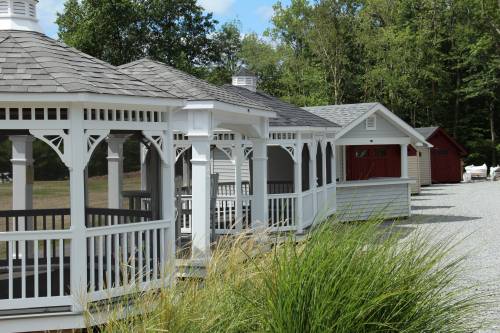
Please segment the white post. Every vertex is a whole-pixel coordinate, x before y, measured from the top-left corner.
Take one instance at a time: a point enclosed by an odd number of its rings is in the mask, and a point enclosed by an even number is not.
[[[322,178],[323,182],[322,183],[323,187],[322,194],[323,198],[322,203],[323,201],[323,207],[320,207],[320,210],[323,211],[325,210],[328,204],[327,202],[328,198],[327,193],[327,172],[326,168],[327,164],[326,161],[327,157],[326,148],[327,146],[326,141],[326,137],[324,137],[321,142],[322,158]]]
[[[191,162],[192,166],[192,258],[207,259],[210,255],[210,140],[210,136],[190,136],[192,143],[192,158]]]
[[[317,162],[316,158],[317,150],[317,143],[314,139],[311,144],[310,147],[311,147],[310,152],[309,170],[310,182],[310,188],[312,192],[313,198],[313,210],[314,214],[312,215],[315,217],[318,211],[317,204],[317,173],[316,166]]]
[[[267,174],[267,164],[268,160],[266,139],[259,139],[252,139],[253,149],[253,190],[252,213],[252,229],[258,229],[267,228],[268,224],[268,215]]]
[[[107,158],[108,164],[108,208],[117,209],[122,209],[122,197],[123,175],[123,145],[126,140],[126,136],[120,135],[110,135],[107,140],[108,144],[108,154]]]
[[[401,144],[401,178],[408,178],[408,144]]]
[[[337,155],[336,146],[333,141],[332,143],[331,141],[332,155],[332,160],[331,165],[332,171],[331,169],[332,177],[333,190],[334,192],[332,202],[328,203],[334,206],[333,207],[332,211],[336,211],[337,207],[337,196],[336,192],[337,182],[336,183],[337,175],[336,177],[337,171],[337,166],[336,162],[338,157]]]
[[[166,257],[167,255],[167,268],[165,273],[167,274],[167,279],[169,279],[170,275],[174,274],[176,254],[176,232],[175,209],[175,155],[173,152],[174,147],[173,140],[171,113],[169,113],[169,130],[164,132],[163,142],[164,142],[163,148],[167,161],[161,161],[161,210],[162,218],[170,223],[170,227],[168,230],[166,242],[167,242]]]
[[[302,183],[302,157],[303,143],[300,137],[300,133],[297,133],[296,145],[295,150],[294,175],[294,191],[297,196],[296,206],[295,213],[296,214],[297,230],[298,233],[303,233],[304,229],[303,212],[303,206]]]
[[[20,135],[18,136],[10,136],[10,140],[12,141],[12,158],[11,160],[13,173],[12,174],[12,190],[13,194],[12,209],[15,210],[25,210],[32,209],[33,179],[34,176],[32,148],[33,138],[28,135]],[[23,223],[20,223],[19,227],[20,231],[25,230]]]
[[[232,149],[233,162],[235,169],[235,193],[234,191],[235,199],[235,212],[236,228],[237,232],[242,231],[243,218],[242,193],[242,166],[244,157],[243,154],[243,149],[241,141],[241,135],[235,133],[235,145]]]
[[[32,146],[33,138],[28,135],[22,135],[18,136],[11,136],[10,139],[12,142],[12,157],[11,161],[12,165],[12,210],[27,210],[32,209],[33,205],[33,169]],[[17,231],[34,230],[33,219],[20,217],[17,226]],[[11,256],[19,258],[25,254],[26,249],[25,242],[19,242],[19,253],[15,253],[15,249]],[[30,253],[26,253],[28,257],[32,256],[33,247],[29,247]],[[16,230],[16,224],[13,220],[11,230]]]
[[[71,256],[70,270],[71,274],[71,296],[74,300],[73,309],[74,313],[83,311],[86,300],[87,284],[87,256],[85,216],[85,187],[84,180],[86,148],[88,144],[84,141],[83,114],[82,109],[73,106],[70,110],[70,131],[69,129],[70,142],[65,142],[65,147],[70,150],[70,197],[71,219],[71,248],[70,252]]]

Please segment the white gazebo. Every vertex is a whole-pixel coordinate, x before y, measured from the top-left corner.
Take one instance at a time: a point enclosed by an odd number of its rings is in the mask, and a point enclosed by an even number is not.
[[[0,137],[8,137],[12,143],[13,189],[12,210],[0,211],[0,325],[2,332],[53,330],[86,327],[84,311],[93,305],[111,298],[119,298],[133,292],[161,287],[171,282],[174,275],[175,243],[174,166],[179,147],[174,145],[174,129],[180,129],[189,136],[192,145],[193,183],[193,257],[206,259],[210,253],[209,232],[210,147],[215,128],[227,128],[239,133],[252,142],[255,162],[254,169],[260,176],[253,183],[255,197],[253,201],[255,221],[266,221],[266,187],[268,118],[275,114],[267,108],[241,99],[222,101],[203,97],[187,99],[175,89],[168,91],[130,75],[115,67],[78,51],[40,33],[36,15],[37,0],[2,1],[0,10]],[[69,207],[53,207],[46,209],[32,209],[32,194],[34,162],[32,150],[34,139],[43,142],[55,151],[68,170],[70,187]],[[149,161],[151,184],[148,196],[129,197],[131,204],[125,209],[123,187],[123,143],[133,139],[142,142],[144,160]],[[108,208],[90,207],[87,190],[86,169],[95,149],[100,143],[108,145]],[[101,315],[95,320],[106,320]]]

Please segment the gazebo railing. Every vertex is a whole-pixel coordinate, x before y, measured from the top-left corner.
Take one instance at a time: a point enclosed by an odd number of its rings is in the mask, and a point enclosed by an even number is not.
[[[86,224],[87,228],[104,227],[102,226],[119,225],[128,224],[151,221],[153,218],[152,212],[147,210],[114,209],[104,208],[86,208]]]
[[[269,223],[270,228],[275,231],[283,231],[292,230],[296,228],[297,221],[296,206],[298,196],[294,193],[286,193],[284,194],[270,194],[268,197]]]

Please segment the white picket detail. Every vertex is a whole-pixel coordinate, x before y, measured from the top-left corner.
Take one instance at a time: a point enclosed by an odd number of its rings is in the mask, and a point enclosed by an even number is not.
[[[165,242],[168,238],[167,234],[171,225],[170,221],[152,221],[123,225],[117,225],[87,229],[87,241],[90,251],[90,278],[88,290],[88,297],[90,301],[95,301],[124,295],[155,286],[161,286],[165,280],[167,263],[166,251],[162,250],[169,247]],[[97,247],[97,251],[92,250]]]
[[[69,252],[72,234],[70,230],[57,230],[53,231],[26,231],[0,232],[0,248],[5,249],[2,255],[7,267],[2,267],[1,275],[3,281],[7,280],[6,284],[7,290],[3,290],[0,299],[0,311],[20,309],[59,306],[71,306],[74,302],[69,295],[69,260],[65,263],[64,258],[70,258]]]
[[[283,194],[276,194],[268,195],[269,223],[269,227],[274,231],[281,231],[294,230],[296,227],[297,218],[296,213],[296,207],[297,195],[293,193],[287,193]]]

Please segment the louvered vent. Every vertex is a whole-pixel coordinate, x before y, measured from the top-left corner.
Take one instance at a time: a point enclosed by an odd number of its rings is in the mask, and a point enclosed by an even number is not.
[[[36,5],[34,4],[29,4],[29,16],[34,17],[32,18],[36,18]]]
[[[9,2],[4,0],[1,0],[0,3],[0,14],[8,14],[9,4]]]
[[[17,15],[26,15],[26,3],[24,2],[18,1],[14,1],[13,4],[13,13]]]
[[[366,129],[369,130],[376,130],[376,117],[374,114],[366,119]]]

